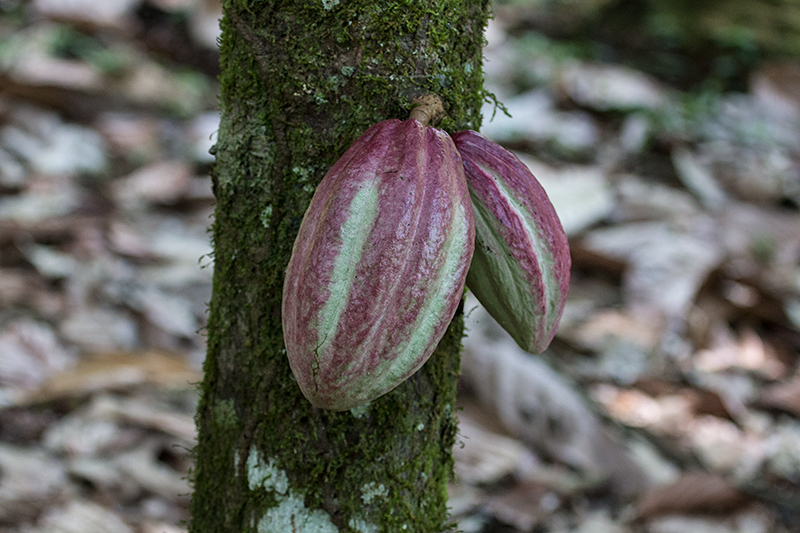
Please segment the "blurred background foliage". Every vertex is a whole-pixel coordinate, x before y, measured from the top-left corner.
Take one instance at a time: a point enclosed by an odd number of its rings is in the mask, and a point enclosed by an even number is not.
[[[795,0],[709,0],[700,2],[685,0],[497,0],[495,9],[515,12],[520,18],[519,31],[534,30],[550,38],[573,41],[577,51],[596,60],[625,61],[638,68],[685,87],[715,83],[724,88],[741,88],[747,74],[761,59],[800,57],[800,3]]]

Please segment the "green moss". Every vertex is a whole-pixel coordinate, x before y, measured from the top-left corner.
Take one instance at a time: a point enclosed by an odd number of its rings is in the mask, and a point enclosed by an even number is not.
[[[325,5],[320,1],[227,1],[221,45],[222,120],[219,133],[215,187],[217,209],[213,230],[215,273],[209,320],[208,354],[198,416],[199,439],[191,531],[268,531],[265,516],[284,516],[292,510],[325,513],[339,531],[443,531],[447,522],[447,482],[452,475],[452,449],[457,428],[453,413],[462,329],[460,314],[424,368],[391,393],[354,412],[335,413],[316,410],[302,397],[288,366],[283,345],[280,316],[283,275],[304,212],[316,185],[330,166],[369,125],[388,118],[406,118],[412,97],[424,92],[435,92],[444,98],[449,112],[441,127],[449,129],[479,128],[483,97],[481,62],[482,33],[488,12],[487,1],[351,1]],[[262,486],[253,491],[247,474],[252,448],[286,476],[288,487],[282,500]],[[365,502],[362,498],[365,482],[386,488]]]
[[[215,403],[214,410],[214,422],[217,427],[224,428],[227,430],[235,429],[238,425],[238,420],[234,405],[231,400],[219,400]]]

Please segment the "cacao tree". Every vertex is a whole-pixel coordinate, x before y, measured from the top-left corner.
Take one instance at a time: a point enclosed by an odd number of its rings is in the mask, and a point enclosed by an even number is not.
[[[262,532],[406,531],[430,533],[447,529],[447,483],[452,475],[452,447],[457,436],[455,397],[463,324],[459,311],[432,357],[416,374],[386,395],[361,408],[339,412],[314,408],[303,396],[289,369],[281,328],[281,296],[285,269],[305,210],[321,178],[348,146],[370,125],[389,118],[406,118],[412,98],[423,93],[437,93],[445,102],[447,115],[439,126],[448,131],[480,128],[480,108],[484,98],[481,50],[489,0],[227,0],[224,6],[221,43],[221,118],[212,183],[217,202],[212,230],[215,268],[208,326],[208,350],[197,416],[199,435],[195,455],[190,531],[197,532],[257,531]]]

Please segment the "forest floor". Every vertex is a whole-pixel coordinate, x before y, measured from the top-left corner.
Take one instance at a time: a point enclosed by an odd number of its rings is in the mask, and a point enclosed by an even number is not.
[[[737,55],[712,54],[701,61],[669,49],[632,60],[631,51],[559,31],[559,20],[521,5],[497,6],[485,53],[487,85],[512,116],[487,103],[482,133],[516,151],[545,186],[569,235],[573,262],[571,291],[557,339],[544,355],[535,357],[522,353],[474,301],[469,299],[461,395],[461,429],[450,501],[454,520],[463,532],[702,533],[768,533],[800,530],[800,61],[757,60],[743,68]],[[214,203],[208,175],[216,127],[217,16],[216,2],[197,0],[0,0],[0,533],[176,533],[186,531],[196,388],[204,353],[203,330],[212,274],[208,230]]]

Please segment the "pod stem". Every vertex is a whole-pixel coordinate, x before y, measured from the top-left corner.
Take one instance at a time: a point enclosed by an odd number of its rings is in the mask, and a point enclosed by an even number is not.
[[[442,119],[445,113],[442,99],[437,95],[429,93],[417,97],[412,100],[412,109],[409,117],[418,120],[423,126],[434,125]]]

